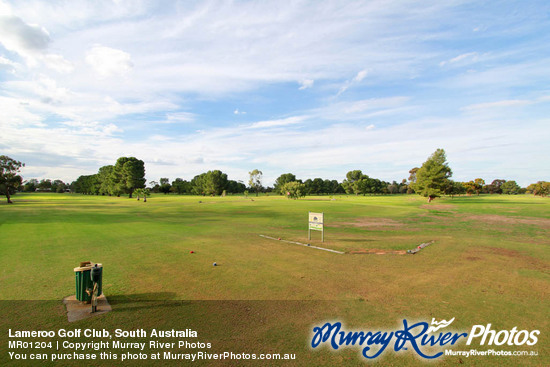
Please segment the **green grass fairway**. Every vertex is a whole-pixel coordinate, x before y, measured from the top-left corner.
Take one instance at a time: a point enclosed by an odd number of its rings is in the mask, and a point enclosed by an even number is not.
[[[541,330],[537,346],[493,349],[538,351],[538,357],[441,357],[436,365],[508,366],[523,365],[541,366],[550,364],[550,248],[550,198],[500,195],[438,199],[429,204],[419,196],[329,196],[289,200],[279,196],[239,197],[152,196],[147,203],[133,199],[69,194],[17,194],[12,205],[0,203],[0,301],[2,313],[0,345],[0,363],[26,364],[7,360],[7,330],[108,329],[196,329],[202,341],[212,342],[212,352],[234,351],[296,353],[296,361],[261,365],[364,365],[359,348],[331,351],[326,348],[309,349],[311,328],[329,320],[341,320],[351,330],[384,330],[398,328],[402,319],[429,321],[456,318],[452,328],[469,332],[472,325],[492,323],[492,330]],[[86,260],[104,263],[103,290],[114,310],[108,315],[68,324],[61,299],[75,292],[73,267]],[[347,252],[372,249],[407,250],[429,240],[436,242],[415,255],[336,254],[263,238],[261,234]],[[378,365],[425,365],[411,352],[387,352],[379,359]],[[320,242],[320,232],[312,232],[312,241],[307,240],[308,211],[325,212],[325,243]],[[72,360],[61,365],[82,364]],[[462,343],[458,350],[470,349]],[[194,364],[213,365],[208,361]],[[492,349],[484,345],[479,350]]]

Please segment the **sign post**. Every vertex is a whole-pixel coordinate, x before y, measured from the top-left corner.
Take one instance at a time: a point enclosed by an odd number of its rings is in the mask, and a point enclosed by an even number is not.
[[[324,242],[324,213],[319,213],[309,212],[308,238],[308,240],[311,240],[311,230],[315,230],[323,232],[322,233],[322,242]]]

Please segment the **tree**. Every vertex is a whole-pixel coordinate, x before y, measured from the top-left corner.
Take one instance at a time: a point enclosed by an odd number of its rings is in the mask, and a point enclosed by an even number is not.
[[[19,187],[21,186],[23,181],[22,176],[18,174],[21,168],[25,166],[25,164],[19,161],[17,161],[5,155],[0,155],[0,194],[5,195],[9,204],[13,203],[11,200],[11,195],[14,195]]]
[[[25,182],[23,186],[23,191],[26,192],[35,192],[38,186],[39,182],[38,180],[33,178]]]
[[[99,178],[99,174],[95,174],[93,175],[83,175],[78,177],[76,181],[74,181],[71,185],[74,192],[86,194],[90,195],[94,194],[98,195],[99,193],[100,183]]]
[[[104,195],[106,194],[110,196],[114,192],[113,188],[114,184],[112,179],[113,175],[114,165],[107,165],[100,168],[98,172],[98,177],[100,182],[99,187],[100,194]]]
[[[186,193],[190,193],[192,192],[192,188],[190,182],[187,181],[180,178],[177,178],[172,182],[171,187],[171,191],[181,195],[182,194]]]
[[[252,170],[254,171],[249,172],[250,177],[249,182],[249,187],[256,192],[256,196],[258,196],[259,191],[263,188],[262,187],[261,181],[263,173],[257,169]]]
[[[418,194],[428,198],[428,202],[430,202],[435,198],[440,196],[444,193],[445,189],[448,185],[449,178],[452,176],[452,172],[446,161],[446,155],[444,149],[437,149],[423,164],[416,172],[416,182],[412,184],[413,188]]]
[[[290,173],[286,173],[281,175],[276,179],[274,186],[274,191],[282,195],[286,195],[286,192],[284,192],[283,187],[286,183],[290,182],[297,181],[296,177],[294,174]]]
[[[496,179],[492,181],[492,183],[486,186],[485,187],[486,191],[491,194],[502,194],[502,186],[506,181],[502,179]]]
[[[192,189],[192,193],[199,195],[220,195],[227,187],[228,180],[227,179],[227,175],[219,170],[215,170],[195,176],[191,182]]]
[[[528,193],[532,193],[533,195],[538,196],[544,197],[549,195],[550,193],[550,182],[543,181],[539,181],[536,183],[532,184],[527,187],[527,191]]]
[[[284,185],[282,189],[285,190],[285,195],[286,193],[287,198],[297,199],[306,195],[306,188],[305,184],[295,181],[291,182],[289,182]]]
[[[212,171],[208,171],[206,175],[205,186],[205,193],[208,195],[221,195],[224,190],[226,189],[228,181],[226,174],[219,170],[214,170]]]
[[[410,194],[415,193],[414,188],[413,189],[415,182],[416,184],[416,174],[419,169],[418,167],[413,167],[409,172],[410,176],[409,177],[409,184],[407,188],[407,193]]]
[[[134,194],[136,195],[138,202],[142,196],[144,200],[142,201],[147,202],[147,197],[150,196],[150,192],[149,189],[145,188],[138,188],[134,190]]]
[[[115,164],[111,177],[112,183],[112,193],[118,196],[123,193],[128,193],[131,199],[133,191],[138,188],[145,188],[145,171],[144,162],[134,157],[120,157]]]
[[[160,192],[167,194],[170,192],[171,186],[169,183],[169,179],[167,178],[161,178],[160,181],[159,193]]]
[[[52,182],[51,187],[52,192],[61,193],[65,192],[66,186],[66,184],[61,180],[57,179]]]
[[[43,179],[39,182],[38,187],[41,191],[52,191],[52,181],[49,179]]]
[[[476,178],[474,181],[476,192],[479,197],[480,192],[482,191],[485,184],[485,181],[481,178]]]
[[[153,180],[149,182],[150,187],[152,192],[155,193],[159,193],[160,187],[159,183],[156,181]]]
[[[521,187],[516,183],[517,182],[512,180],[510,181],[506,181],[500,185],[501,192],[504,194],[513,195],[519,194],[521,189]]]
[[[228,180],[227,189],[228,192],[231,193],[242,193],[246,190],[246,186],[244,183],[232,180]]]
[[[447,195],[451,196],[451,198],[455,196],[453,195],[458,195],[463,194],[467,191],[464,185],[460,182],[455,181],[451,180],[448,180],[447,185],[444,192]]]
[[[143,161],[133,157],[129,157],[124,164],[122,172],[122,182],[125,188],[129,195],[129,198],[132,198],[132,192],[137,188],[145,188],[145,169]]]
[[[346,174],[346,179],[342,182],[342,186],[347,194],[355,193],[357,196],[361,191],[361,187],[365,185],[360,181],[369,176],[363,175],[362,170],[354,170],[350,171]]]

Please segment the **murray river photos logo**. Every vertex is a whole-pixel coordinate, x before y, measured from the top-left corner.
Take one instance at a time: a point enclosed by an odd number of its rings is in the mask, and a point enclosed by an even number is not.
[[[437,321],[433,318],[431,324],[425,321],[410,323],[404,318],[402,328],[392,331],[345,331],[340,322],[327,322],[323,325],[314,327],[310,346],[314,349],[320,346],[325,345],[335,350],[349,346],[360,347],[362,356],[368,359],[374,359],[380,356],[387,350],[393,349],[394,352],[412,350],[421,357],[427,359],[435,359],[441,357],[449,347],[464,341],[467,346],[473,345],[501,346],[505,345],[510,346],[535,345],[538,341],[539,330],[528,331],[524,330],[518,330],[516,326],[509,330],[493,330],[490,324],[473,326],[470,332],[454,332],[442,330],[449,326],[456,319]]]

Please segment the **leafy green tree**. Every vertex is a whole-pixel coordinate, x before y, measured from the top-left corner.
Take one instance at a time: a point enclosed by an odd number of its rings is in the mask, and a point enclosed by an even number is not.
[[[93,175],[83,175],[78,177],[76,181],[71,184],[73,191],[79,193],[90,195],[98,195],[99,191],[100,183],[98,173]]]
[[[226,189],[228,180],[226,174],[219,170],[214,170],[212,171],[208,171],[206,175],[205,189],[206,195],[221,195],[224,189]]]
[[[61,193],[65,192],[66,184],[61,180],[57,179],[52,182],[51,187],[52,192]]]
[[[466,193],[466,189],[462,183],[460,182],[455,181],[451,180],[448,180],[447,185],[445,189],[445,194],[450,196],[453,197],[456,195],[460,195]]]
[[[177,178],[172,182],[171,187],[171,191],[181,195],[182,194],[188,194],[192,192],[192,188],[190,182],[187,181],[180,178]]]
[[[169,183],[169,179],[167,178],[162,178],[161,177],[160,182],[159,192],[166,194],[167,194],[170,192],[171,186]]]
[[[464,187],[468,195],[471,195],[476,192],[476,186],[474,181],[472,180],[468,182],[463,182],[462,184]]]
[[[502,179],[494,179],[491,184],[485,186],[485,191],[490,194],[502,194],[502,186],[506,181]]]
[[[151,192],[155,193],[159,193],[160,191],[160,185],[157,181],[151,180],[149,183],[149,185]]]
[[[312,182],[312,190],[311,194],[315,195],[319,195],[323,193],[323,179],[321,178],[314,178]]]
[[[0,155],[0,194],[6,196],[8,203],[12,204],[11,198],[22,185],[23,180],[21,175],[18,174],[21,168],[25,166],[25,164],[19,161],[17,161],[5,155]]]
[[[409,172],[409,183],[407,189],[407,193],[410,194],[415,193],[414,189],[414,185],[416,182],[416,174],[419,169],[418,167],[413,167]]]
[[[275,180],[274,189],[274,191],[282,195],[284,195],[287,193],[283,190],[283,186],[287,183],[290,182],[297,181],[296,177],[294,174],[290,173],[286,173],[281,175]]]
[[[228,180],[227,179],[227,175],[219,170],[215,170],[195,176],[191,182],[192,189],[192,193],[199,195],[219,195],[226,189]]]
[[[406,179],[403,179],[399,187],[399,193],[404,194],[408,193],[409,187]]]
[[[112,193],[119,196],[123,193],[128,193],[131,199],[133,191],[138,188],[145,188],[145,171],[144,162],[134,157],[120,157],[117,161],[112,172],[111,178],[112,182]]]
[[[521,187],[515,182],[517,181],[509,180],[511,181],[506,181],[500,185],[501,192],[504,194],[512,195],[516,195],[520,193],[521,189]]]
[[[43,179],[39,182],[38,187],[39,189],[43,191],[52,191],[52,181],[49,179]]]
[[[392,183],[387,186],[388,192],[391,194],[395,194],[399,193],[399,184],[394,180]]]
[[[38,186],[39,182],[38,180],[33,178],[25,182],[23,186],[23,191],[26,192],[35,192]]]
[[[550,193],[550,182],[543,181],[539,181],[536,183],[532,184],[527,187],[527,191],[528,193],[532,193],[533,195],[538,196],[544,197],[549,195]]]
[[[430,202],[435,198],[440,196],[445,193],[445,189],[448,185],[449,178],[452,176],[452,172],[446,161],[446,155],[444,149],[437,149],[423,164],[416,173],[416,181],[413,185],[413,188],[418,194],[428,198],[428,202]]]
[[[122,174],[122,183],[131,199],[133,191],[137,188],[145,188],[145,169],[143,161],[133,157],[128,158],[123,167]]]
[[[361,189],[364,185],[364,182],[359,182],[365,178],[361,170],[353,170],[346,173],[346,179],[342,182],[342,186],[347,194],[351,194],[353,193],[357,195],[361,193]]]
[[[99,191],[102,196],[106,194],[110,196],[114,192],[113,188],[114,184],[112,180],[114,167],[113,165],[108,165],[99,168],[98,174],[99,184]]]
[[[249,172],[250,177],[249,181],[249,185],[250,189],[255,191],[256,192],[256,196],[258,196],[258,194],[261,190],[262,188],[262,184],[261,182],[263,173],[259,170],[257,169],[252,170],[254,171]]]
[[[306,188],[305,184],[295,181],[291,182],[288,182],[284,185],[282,189],[283,189],[287,198],[297,199],[306,195]]]
[[[232,180],[228,180],[227,187],[227,191],[234,194],[237,193],[242,193],[246,190],[246,186],[244,183]]]
[[[485,181],[481,178],[476,178],[474,181],[476,192],[479,197],[480,191],[481,193],[485,184]]]

